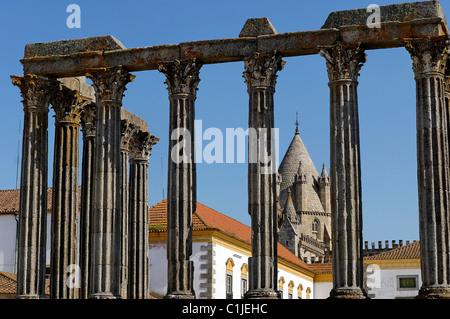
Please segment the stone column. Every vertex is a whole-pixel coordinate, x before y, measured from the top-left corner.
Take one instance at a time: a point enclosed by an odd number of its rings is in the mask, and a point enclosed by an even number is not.
[[[252,255],[249,259],[249,266],[250,276],[249,289],[245,297],[250,299],[267,298],[277,298],[277,244],[276,187],[277,183],[276,164],[274,160],[275,151],[273,130],[274,126],[274,104],[273,100],[277,76],[276,73],[283,68],[284,62],[276,52],[269,52],[265,53],[257,53],[244,59],[245,70],[243,76],[247,85],[249,97],[249,153],[248,176],[248,211],[251,217],[252,239]],[[271,158],[263,158],[262,154]]]
[[[444,73],[447,59],[448,39],[435,39],[425,38],[421,39],[408,40],[405,45],[412,58],[416,84],[417,151],[419,207],[419,221],[421,252],[422,286],[419,292],[419,298],[450,298],[450,254],[449,185],[449,154],[448,150],[447,113],[444,96],[445,82]]]
[[[78,297],[76,277],[78,273],[78,188],[79,162],[79,121],[84,101],[77,92],[61,86],[60,91],[53,96],[51,100],[55,114],[55,137],[53,171],[51,230],[50,298],[55,299],[74,299]]]
[[[320,49],[320,55],[325,58],[329,78],[330,98],[330,164],[331,200],[333,263],[333,288],[330,294],[330,298],[342,298],[357,299],[368,298],[363,288],[362,229],[362,209],[359,122],[357,91],[359,71],[366,60],[364,50],[360,45],[348,46],[343,44]]]
[[[128,270],[129,274],[128,291],[128,299],[146,299],[149,295],[149,285],[148,232],[149,223],[148,208],[148,169],[152,146],[159,140],[147,132],[140,131],[132,138],[130,146],[130,168],[129,191],[129,261]]]
[[[94,171],[95,131],[95,120],[96,104],[84,105],[81,116],[81,124],[83,136],[82,167],[81,197],[80,212],[80,259],[79,263],[80,267],[80,299],[87,299],[89,295],[89,270],[91,258],[90,254],[91,250],[91,232],[93,214],[94,192],[93,182],[94,176]]]
[[[132,80],[133,76],[121,67],[103,68],[91,70],[86,76],[92,80],[96,98],[96,129],[95,152],[94,194],[94,211],[91,240],[92,256],[90,274],[89,274],[92,287],[89,298],[96,299],[105,299],[120,298],[119,284],[120,278],[120,249],[121,201],[121,166],[120,153],[121,131],[121,113],[122,99],[126,84]]]
[[[122,180],[121,187],[121,210],[122,214],[121,221],[121,244],[120,253],[121,257],[120,270],[120,279],[119,288],[122,298],[127,299],[128,270],[128,199],[128,172],[129,150],[130,139],[133,135],[135,129],[133,124],[129,123],[125,120],[122,120],[121,128],[122,132],[121,143],[121,176]]]
[[[193,59],[182,61],[167,62],[159,64],[159,71],[165,74],[168,88],[170,104],[169,144],[167,220],[168,228],[167,236],[168,278],[168,290],[165,298],[178,298],[182,299],[195,298],[193,287],[193,262],[189,260],[192,253],[192,215],[196,208],[196,172],[194,138],[195,103],[197,87],[199,82],[199,72],[202,65],[199,61]]]
[[[24,121],[21,175],[18,240],[17,273],[17,298],[24,299],[32,299],[45,298],[46,247],[47,229],[47,183],[48,161],[48,108],[51,95],[56,86],[53,82],[43,77],[29,74],[22,76],[11,76],[14,85],[20,87],[24,108]]]

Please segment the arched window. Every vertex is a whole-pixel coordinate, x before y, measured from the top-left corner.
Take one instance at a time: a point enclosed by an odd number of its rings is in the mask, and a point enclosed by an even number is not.
[[[281,298],[283,298],[283,288],[285,281],[284,277],[280,277],[279,281],[278,282],[279,286],[279,290],[281,293]]]
[[[312,231],[313,233],[317,233],[319,231],[320,221],[316,218],[315,218],[312,224]]]
[[[288,299],[293,299],[293,292],[294,282],[291,280],[288,285]]]
[[[299,284],[297,291],[298,291],[298,299],[302,299],[302,294],[303,288],[302,284]]]
[[[309,286],[306,290],[306,299],[310,299],[310,296],[311,290]]]
[[[232,258],[228,258],[226,264],[226,299],[232,299],[233,297],[233,268],[235,264]]]
[[[244,298],[246,291],[247,293],[248,287],[248,265],[245,263],[244,263],[241,268],[241,298]]]

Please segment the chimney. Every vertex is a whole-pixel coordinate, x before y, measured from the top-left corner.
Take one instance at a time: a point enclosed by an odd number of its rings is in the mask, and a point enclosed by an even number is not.
[[[385,249],[389,249],[389,241],[387,240],[385,240]]]

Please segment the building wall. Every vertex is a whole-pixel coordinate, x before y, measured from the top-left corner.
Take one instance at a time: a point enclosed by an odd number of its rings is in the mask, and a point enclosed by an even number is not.
[[[407,298],[412,298],[416,297],[422,284],[421,275],[421,269],[384,269],[382,268],[370,273],[369,276],[375,278],[370,285],[366,288],[367,292],[372,299],[384,299]],[[399,288],[398,278],[402,276],[409,277],[416,277],[417,288]],[[366,279],[368,274],[366,273]]]
[[[0,271],[15,273],[15,257],[16,235],[17,223],[13,214],[6,215],[0,215]]]
[[[331,278],[331,281],[315,281],[314,284],[314,299],[327,299],[330,295],[330,291],[331,291],[333,287],[333,283]]]
[[[213,241],[197,242],[194,241],[191,259],[194,263],[194,290],[197,299],[226,299],[226,291],[227,262],[231,259],[234,265],[230,274],[232,274],[232,299],[242,299],[241,291],[242,267],[248,264],[248,260],[250,253],[247,249],[236,247],[232,244],[226,243],[221,240],[222,244]],[[155,243],[151,243],[149,247],[150,271],[150,291],[153,296],[162,297],[167,293],[167,260],[166,243],[162,241]],[[314,299],[314,289],[312,280],[308,280],[296,274],[294,270],[290,271],[284,266],[279,266],[278,273],[278,279],[283,277],[285,281],[283,288],[283,298],[288,299],[288,286],[290,281],[294,282],[293,291],[293,299],[298,298],[298,286],[301,284],[303,288],[302,293],[302,298],[306,298],[306,290],[310,288],[310,298]],[[247,288],[248,286],[248,272],[247,274]]]

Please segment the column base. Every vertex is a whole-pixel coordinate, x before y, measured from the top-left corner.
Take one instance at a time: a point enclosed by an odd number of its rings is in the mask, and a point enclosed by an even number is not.
[[[191,292],[173,292],[166,294],[164,297],[164,299],[196,299],[195,296],[195,294]]]
[[[245,294],[244,298],[247,299],[279,299],[279,293],[276,291],[268,289],[253,289],[255,290],[250,290]]]
[[[339,288],[335,289],[332,289],[328,298],[329,299],[370,299],[367,295],[365,291],[360,288]]]
[[[16,299],[21,299],[25,300],[30,299],[28,300],[35,299],[49,299],[45,296],[35,295],[18,295],[17,294]]]
[[[115,295],[111,293],[94,293],[90,295],[89,294],[89,299],[122,299],[120,295]]]
[[[416,299],[450,299],[450,287],[445,287],[440,286],[436,287],[422,287],[419,291],[419,293]]]

